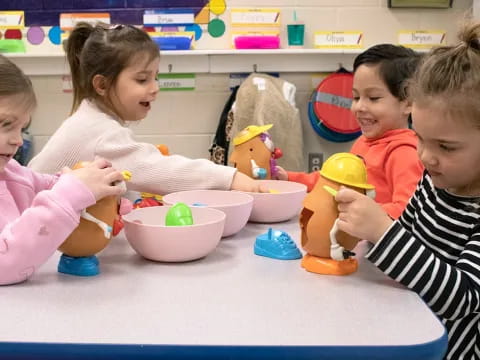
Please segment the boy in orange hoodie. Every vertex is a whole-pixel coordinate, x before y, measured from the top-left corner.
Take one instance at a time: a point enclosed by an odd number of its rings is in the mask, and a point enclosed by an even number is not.
[[[417,139],[415,133],[407,127],[411,110],[411,104],[407,99],[406,82],[412,75],[421,57],[412,50],[389,44],[374,45],[356,57],[354,61],[353,101],[351,108],[361,128],[362,134],[355,142],[351,148],[351,152],[363,158],[366,164],[369,183],[375,186],[376,195],[375,199],[392,219],[397,219],[401,214],[414,191],[423,171],[423,167],[417,155]],[[309,191],[313,188],[320,175],[319,172],[308,173],[296,172],[289,172],[279,167],[277,179],[299,182],[307,185]]]

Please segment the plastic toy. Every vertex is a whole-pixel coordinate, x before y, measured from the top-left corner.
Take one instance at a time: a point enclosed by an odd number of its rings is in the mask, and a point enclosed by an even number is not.
[[[270,228],[267,232],[258,236],[257,237],[254,246],[254,254],[281,260],[290,260],[302,258],[302,255],[295,243],[287,233]]]
[[[81,216],[80,223],[68,238],[59,246],[59,251],[63,253],[58,264],[58,271],[67,274],[81,276],[91,276],[99,274],[99,262],[95,255],[106,247],[113,236],[117,235],[123,227],[121,216],[130,212],[132,208],[131,202],[126,199],[114,196],[110,196],[102,199],[82,212]],[[86,162],[81,162],[74,166],[74,169],[85,166]],[[123,172],[125,181],[131,177],[130,172]]]
[[[162,206],[163,204],[161,195],[144,192],[140,192],[141,198],[137,199],[133,204],[134,209],[147,207],[154,206]],[[170,155],[168,145],[160,144],[155,146],[162,154],[162,155],[166,156]]]
[[[234,45],[236,49],[278,49],[280,46],[280,36],[257,35],[246,36],[239,36],[235,37],[234,41]]]
[[[302,266],[308,271],[322,274],[345,275],[355,272],[359,265],[352,251],[360,239],[351,236],[337,229],[338,208],[334,196],[341,185],[368,195],[373,191],[374,187],[367,183],[367,174],[365,164],[361,158],[351,153],[337,153],[328,158],[324,163],[320,171],[320,177],[312,191],[305,198],[300,216],[301,238],[301,245],[307,253],[302,260]]]
[[[165,226],[186,226],[193,225],[193,218],[191,210],[185,203],[178,202],[170,208],[166,214],[165,221]]]
[[[255,179],[270,179],[275,176],[277,171],[276,164],[276,160],[282,156],[282,152],[279,148],[275,148],[270,136],[267,131],[274,125],[271,124],[262,126],[250,125],[237,134],[233,139],[234,149],[229,160],[239,171]]]

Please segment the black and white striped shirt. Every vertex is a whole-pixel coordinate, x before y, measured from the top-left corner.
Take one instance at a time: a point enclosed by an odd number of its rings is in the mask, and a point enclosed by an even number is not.
[[[440,317],[448,332],[448,348],[446,359],[480,359],[480,199],[453,195],[444,190],[435,188],[426,172],[416,191],[399,220],[395,222],[382,238],[365,256],[387,275],[411,289],[421,296],[426,303]]]

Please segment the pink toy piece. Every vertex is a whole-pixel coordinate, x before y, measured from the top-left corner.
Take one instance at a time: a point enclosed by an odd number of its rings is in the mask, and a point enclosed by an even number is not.
[[[226,218],[225,225],[222,237],[230,236],[240,231],[246,224],[249,218],[253,205],[253,197],[245,193],[240,192],[216,190],[192,190],[173,193],[164,196],[162,200],[167,205],[172,205],[178,202],[182,202],[191,206],[198,204],[219,210],[226,214]]]
[[[249,220],[250,222],[270,223],[286,221],[299,214],[302,207],[302,203],[307,193],[307,187],[302,184],[294,182],[277,180],[259,180],[267,189],[274,190],[267,193],[249,193],[254,199],[253,208]]]
[[[255,35],[250,36],[237,36],[234,40],[234,44],[236,49],[278,49],[280,46],[280,40],[279,36]]]
[[[187,226],[165,226],[165,216],[171,206],[157,206],[136,209],[122,218],[125,224],[125,234],[129,243],[138,254],[150,260],[168,262],[181,262],[194,260],[204,257],[215,249],[220,241],[224,226],[226,217],[224,213],[215,209],[204,207],[192,207],[193,225]]]

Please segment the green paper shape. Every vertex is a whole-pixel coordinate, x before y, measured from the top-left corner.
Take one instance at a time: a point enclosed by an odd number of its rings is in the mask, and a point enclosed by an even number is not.
[[[25,53],[26,51],[24,41],[20,39],[0,39],[0,53]]]
[[[193,225],[193,218],[191,210],[188,206],[184,203],[179,202],[172,206],[168,211],[166,215],[165,222],[165,226],[186,226]]]
[[[211,36],[215,38],[219,37],[223,35],[224,35],[226,28],[225,23],[221,20],[217,18],[212,20],[211,20],[208,25],[208,31]]]

